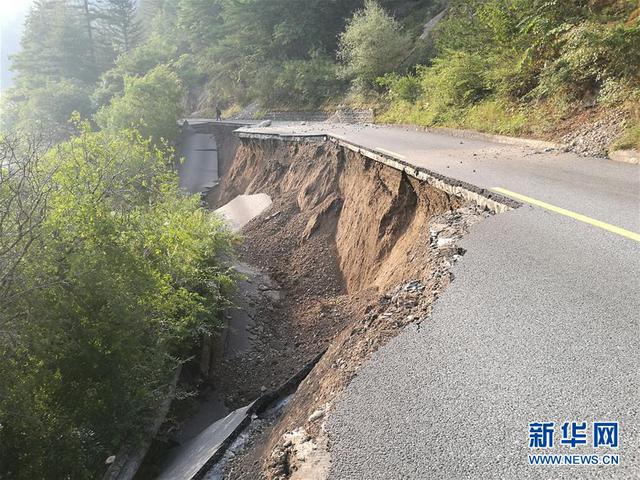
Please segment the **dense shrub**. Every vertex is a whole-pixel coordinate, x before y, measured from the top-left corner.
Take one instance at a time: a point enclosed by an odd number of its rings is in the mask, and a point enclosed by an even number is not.
[[[391,106],[383,118],[389,121],[406,121],[398,115],[408,115],[424,124],[444,124],[486,129],[499,132],[521,133],[551,126],[553,122],[544,119],[558,119],[567,109],[568,103],[599,95],[604,103],[621,102],[635,90],[640,89],[640,22],[627,20],[633,2],[586,2],[503,0],[453,2],[447,17],[437,29],[437,56],[428,66],[416,69],[422,92],[415,96],[416,75],[381,81],[387,88]],[[522,118],[533,115],[528,125]]]
[[[28,88],[18,85],[7,93],[2,106],[2,116],[7,118],[3,118],[3,130],[45,132],[56,140],[61,140],[67,137],[73,130],[69,122],[73,112],[78,112],[86,116],[91,113],[90,88],[81,83],[66,79],[56,81],[43,77],[39,77],[40,82],[35,85]]]
[[[418,99],[423,92],[423,89],[419,75],[410,75],[402,76],[392,73],[378,78],[377,84],[387,89],[389,99],[393,101],[401,101],[413,103]]]
[[[92,95],[92,100],[96,109],[102,106],[108,105],[112,98],[121,95],[124,91],[124,77],[138,77],[143,76],[150,71],[160,65],[171,63],[177,56],[178,49],[172,39],[153,31],[145,42],[116,59],[115,66],[103,73]]]
[[[152,137],[156,141],[164,140],[173,141],[178,133],[177,121],[184,111],[184,101],[186,93],[178,76],[166,66],[162,65],[155,68],[143,77],[126,77],[123,95],[113,99],[110,105],[101,108],[96,115],[96,121],[100,127],[112,131],[136,127],[146,137]]]
[[[13,298],[0,329],[0,379],[0,471],[9,478],[21,479],[100,478],[106,458],[141,432],[165,393],[173,371],[187,357],[194,339],[204,332],[212,332],[218,324],[217,315],[233,282],[219,258],[229,253],[232,237],[216,217],[198,207],[198,198],[184,197],[178,190],[176,178],[167,168],[171,159],[134,131],[93,133],[84,124],[80,136],[52,150],[39,170],[52,184],[42,221],[32,225],[40,232],[12,271],[20,274],[21,282],[3,295],[2,304]],[[0,257],[0,276],[5,273],[4,257]],[[5,190],[0,184],[0,198]]]
[[[330,57],[316,52],[307,60],[291,60],[286,62],[278,69],[272,83],[264,85],[264,89],[259,96],[267,104],[286,107],[318,108],[326,101],[336,97],[341,91],[344,82],[339,79],[336,74],[336,64]]]
[[[577,95],[588,90],[599,89],[610,79],[640,78],[640,25],[626,26],[622,24],[604,25],[586,21],[568,30],[558,40],[559,53],[552,63],[542,71],[541,82],[537,90],[539,94],[546,95],[567,87]]]
[[[366,0],[364,9],[356,12],[347,25],[340,37],[339,56],[343,63],[343,76],[353,80],[356,86],[364,88],[373,86],[376,78],[394,70],[402,61],[407,54],[410,43],[410,39],[402,32],[401,25],[392,17],[374,0]]]

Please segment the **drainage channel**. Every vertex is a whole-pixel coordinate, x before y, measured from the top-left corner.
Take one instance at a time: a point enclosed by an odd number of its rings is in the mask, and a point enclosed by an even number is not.
[[[166,466],[156,480],[174,480],[178,479],[195,480],[204,478],[213,479],[222,478],[225,466],[236,451],[242,448],[247,438],[251,433],[251,426],[257,422],[276,419],[290,400],[298,385],[309,373],[321,357],[321,353],[279,388],[260,397],[246,406],[236,410],[212,424],[194,438],[172,452]]]
[[[281,413],[299,384],[308,374],[323,354],[319,354],[279,387],[262,395],[247,405],[227,413],[225,407],[223,391],[210,392],[209,399],[200,405],[200,411],[185,422],[175,438],[183,444],[171,451],[158,480],[190,479],[209,478],[220,478],[226,461],[243,445],[256,423],[266,420],[272,421]],[[250,351],[253,340],[251,330],[259,319],[251,303],[269,301],[278,289],[265,274],[246,264],[236,263],[234,268],[242,277],[235,300],[235,306],[226,312],[222,339],[218,346],[225,357],[232,359]],[[244,226],[271,206],[271,198],[265,194],[240,195],[215,211],[225,219],[232,230],[239,232]],[[203,429],[205,421],[209,425]]]

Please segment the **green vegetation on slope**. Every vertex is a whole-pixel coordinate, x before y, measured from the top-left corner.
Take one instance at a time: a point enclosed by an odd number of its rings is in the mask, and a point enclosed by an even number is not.
[[[397,68],[409,48],[411,40],[406,33],[402,31],[401,25],[394,19],[378,4],[372,0],[367,0],[363,9],[355,12],[353,18],[349,21],[340,37],[338,56],[344,64],[342,75],[348,79],[353,79],[354,86],[357,90],[364,91],[373,87],[377,78],[384,74]]]
[[[46,128],[62,138],[71,132],[66,120],[74,110],[97,119],[102,126],[109,122],[105,109],[109,109],[120,127],[152,121],[148,115],[191,113],[211,116],[216,107],[236,109],[257,102],[262,109],[315,109],[345,103],[375,107],[381,121],[464,127],[501,133],[543,135],[579,112],[583,105],[605,109],[628,109],[639,99],[640,18],[635,0],[449,0],[311,0],[300,7],[299,0],[141,0],[138,14],[133,9],[133,0],[84,1],[58,0],[38,2],[27,22],[22,52],[13,60],[17,84],[3,98],[3,127]],[[163,83],[170,74],[183,91],[170,99],[170,110],[153,112],[148,103],[166,99]],[[447,7],[444,18],[427,37],[422,35],[426,21]],[[124,91],[143,88],[137,79],[150,87],[136,103],[136,95]],[[635,139],[633,123],[626,138]],[[161,136],[171,136],[170,129],[163,129]]]
[[[157,141],[176,138],[178,134],[177,120],[182,114],[182,100],[185,94],[182,84],[178,76],[165,65],[159,65],[141,77],[124,76],[124,90],[122,95],[114,97],[109,105],[103,106],[95,115],[96,122],[103,129],[113,131],[123,130],[135,125],[144,137],[153,137]]]
[[[0,173],[0,374],[0,476],[18,479],[99,478],[104,472],[104,460],[143,432],[166,391],[173,373],[189,355],[202,334],[217,329],[219,313],[234,282],[219,257],[230,253],[233,237],[217,217],[199,207],[199,199],[179,193],[176,178],[169,168],[174,159],[132,130],[96,132],[80,122],[78,135],[41,156],[38,149],[4,137],[0,145],[3,169]]]
[[[629,105],[640,98],[640,23],[629,16],[637,2],[595,1],[591,2],[503,0],[487,0],[470,2],[454,2],[445,21],[438,28],[436,39],[436,56],[428,66],[418,67],[408,76],[387,76],[383,83],[389,87],[387,111],[382,116],[382,120],[430,125],[458,126],[509,134],[540,134],[552,128],[563,118],[572,114],[582,102],[598,103],[606,107]]]
[[[629,128],[627,130],[623,136],[614,144],[614,148],[619,149],[635,149],[640,151],[640,121],[636,120],[636,122]]]
[[[181,97],[181,114],[198,110],[210,114],[218,107],[224,108],[258,102],[265,108],[316,108],[340,102],[352,85],[375,89],[374,78],[398,67],[405,69],[408,61],[427,58],[413,47],[425,19],[442,9],[440,0],[382,0],[378,2],[359,0],[309,0],[301,7],[300,0],[141,0],[138,13],[133,8],[134,0],[42,0],[36,3],[27,21],[21,52],[12,61],[16,84],[3,95],[2,130],[46,130],[61,139],[73,132],[66,121],[74,110],[88,118],[114,101],[117,111],[128,107],[132,115],[120,115],[121,120],[134,123],[138,120],[127,104],[125,87],[160,67],[176,76],[187,94]],[[397,12],[405,28],[387,12]]]

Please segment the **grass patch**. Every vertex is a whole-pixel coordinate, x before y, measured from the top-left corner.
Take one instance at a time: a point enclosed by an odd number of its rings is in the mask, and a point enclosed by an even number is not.
[[[412,124],[427,127],[437,127],[462,128],[488,133],[512,136],[538,134],[547,127],[542,114],[536,110],[520,106],[503,101],[494,99],[484,101],[466,108],[458,108],[451,106],[448,110],[421,100],[414,104],[401,100],[391,102],[377,117],[377,121],[381,123],[404,124]]]
[[[522,135],[529,133],[527,116],[522,109],[508,105],[500,101],[493,100],[483,102],[474,106],[469,109],[460,126],[474,130],[506,135]]]
[[[624,134],[612,145],[612,150],[624,150],[633,149],[640,150],[640,121],[636,121],[636,123],[626,130]]]

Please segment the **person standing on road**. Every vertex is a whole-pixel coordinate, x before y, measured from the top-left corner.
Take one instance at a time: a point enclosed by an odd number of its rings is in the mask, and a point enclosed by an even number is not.
[[[221,116],[222,114],[221,110],[217,107],[216,110],[216,121],[218,121],[218,122],[222,120]]]

